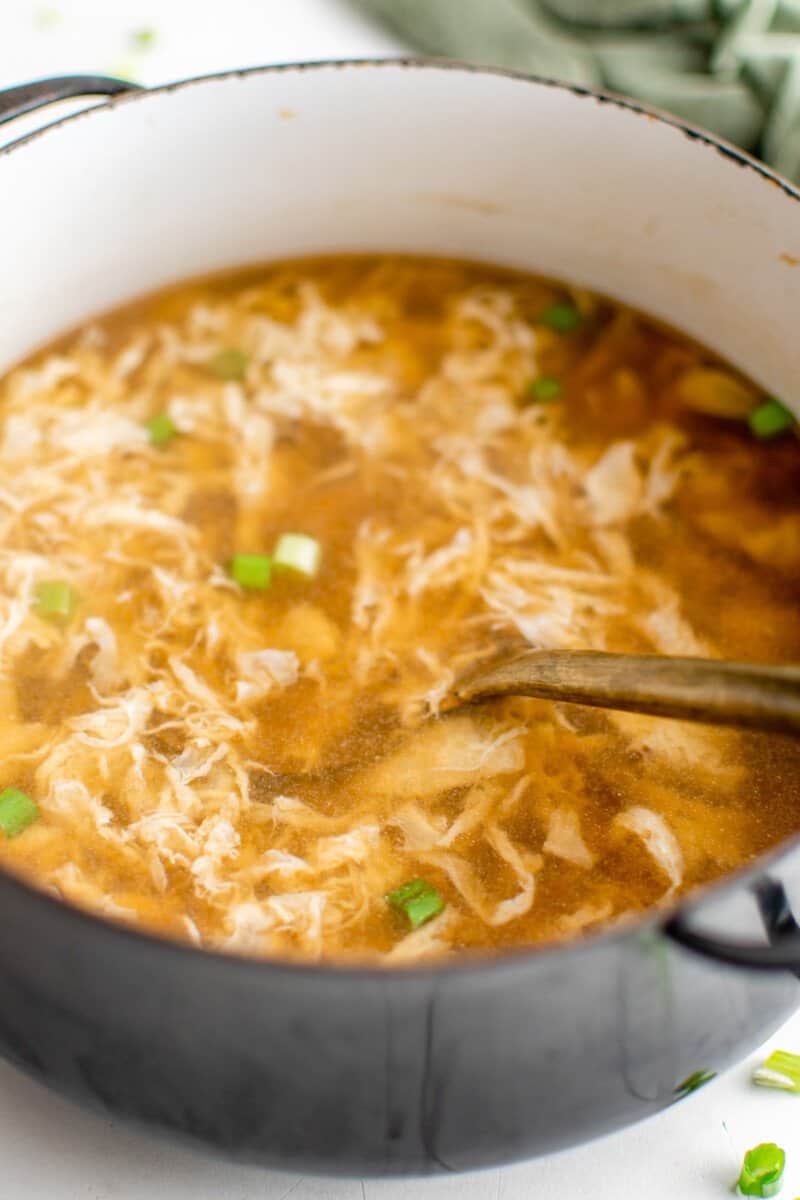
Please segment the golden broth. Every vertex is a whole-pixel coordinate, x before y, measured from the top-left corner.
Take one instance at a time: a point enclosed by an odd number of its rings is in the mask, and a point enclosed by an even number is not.
[[[745,418],[765,397],[687,339],[615,304],[525,275],[459,262],[393,257],[344,257],[288,262],[187,285],[149,299],[71,335],[5,377],[0,398],[0,788],[23,789],[40,813],[18,836],[0,838],[2,863],[70,901],[205,945],[264,955],[403,960],[562,938],[658,904],[739,866],[799,829],[798,750],[790,740],[517,699],[435,719],[454,676],[505,646],[568,646],[788,661],[800,659],[800,444],[792,432],[759,442]],[[287,531],[316,540],[322,557],[313,575],[276,567],[265,591],[241,587],[230,576],[235,555],[269,556]],[[445,906],[416,927],[385,896],[423,878]],[[66,620],[41,611],[41,583],[66,583],[76,605]]]

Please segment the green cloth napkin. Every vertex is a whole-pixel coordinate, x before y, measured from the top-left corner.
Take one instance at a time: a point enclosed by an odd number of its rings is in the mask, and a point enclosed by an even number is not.
[[[754,153],[791,178],[800,180],[800,0],[353,0],[362,8],[378,16],[424,52],[483,64],[503,66],[583,84],[599,86],[656,105],[712,131]]]

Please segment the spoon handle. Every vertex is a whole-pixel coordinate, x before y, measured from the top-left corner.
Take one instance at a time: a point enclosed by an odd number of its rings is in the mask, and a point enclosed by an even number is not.
[[[576,650],[543,650],[525,652],[514,658],[483,669],[457,683],[452,694],[456,703],[471,703],[495,697],[519,695],[716,724],[800,735],[800,667],[787,667],[690,658],[643,656]]]

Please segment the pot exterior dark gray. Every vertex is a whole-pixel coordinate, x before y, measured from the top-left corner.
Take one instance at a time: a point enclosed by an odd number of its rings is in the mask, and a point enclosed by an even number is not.
[[[400,972],[358,971],[261,963],[206,953],[142,935],[94,918],[0,875],[0,1048],[5,1056],[45,1083],[87,1104],[193,1140],[225,1155],[308,1171],[372,1175],[464,1170],[540,1154],[592,1138],[649,1115],[676,1100],[676,1088],[691,1072],[723,1067],[767,1036],[798,1002],[797,980],[785,973],[766,975],[715,965],[673,945],[653,926],[496,962]]]

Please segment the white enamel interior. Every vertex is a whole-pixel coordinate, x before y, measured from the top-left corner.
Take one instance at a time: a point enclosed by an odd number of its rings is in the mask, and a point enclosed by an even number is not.
[[[680,129],[623,106],[541,83],[437,65],[377,64],[280,69],[192,82],[171,90],[135,96],[54,127],[0,158],[3,217],[0,245],[0,368],[84,318],[166,283],[232,265],[313,251],[400,250],[467,256],[528,268],[595,288],[659,316],[711,345],[800,410],[800,355],[797,331],[800,293],[800,201],[767,177]]]

